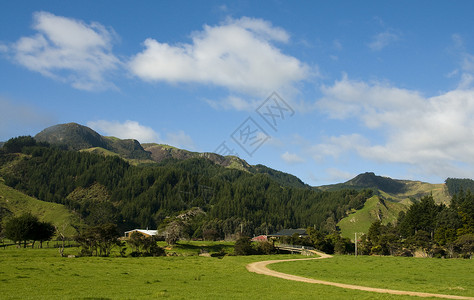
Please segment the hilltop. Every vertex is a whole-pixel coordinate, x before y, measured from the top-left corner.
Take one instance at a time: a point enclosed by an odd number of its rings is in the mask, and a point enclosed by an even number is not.
[[[375,221],[380,220],[384,224],[393,223],[397,220],[398,214],[402,211],[406,211],[411,204],[424,196],[432,195],[436,203],[450,204],[450,194],[445,184],[432,184],[420,181],[402,180],[385,177],[376,175],[372,172],[366,172],[355,177],[343,183],[316,187],[321,190],[330,191],[345,189],[370,189],[374,191],[375,195],[371,198],[367,200],[362,209],[356,211],[352,211],[348,216],[339,221],[338,225],[344,237],[354,238],[354,232],[367,232],[370,225]]]

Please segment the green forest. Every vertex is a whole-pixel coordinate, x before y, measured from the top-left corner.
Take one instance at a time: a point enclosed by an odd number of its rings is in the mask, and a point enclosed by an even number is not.
[[[159,163],[135,166],[117,156],[106,156],[72,150],[62,147],[37,142],[31,137],[25,136],[12,139],[5,143],[0,154],[0,175],[9,186],[41,200],[63,204],[79,215],[85,224],[92,226],[109,223],[114,223],[123,231],[135,228],[161,228],[173,223],[179,223],[184,237],[197,238],[222,239],[238,232],[250,236],[277,231],[283,228],[302,228],[311,227],[328,233],[336,230],[336,223],[351,210],[361,208],[372,194],[372,190],[357,190],[321,191],[308,187],[296,187],[291,182],[287,184],[264,173],[254,173],[222,167],[204,158],[193,158],[185,160],[170,159]]]

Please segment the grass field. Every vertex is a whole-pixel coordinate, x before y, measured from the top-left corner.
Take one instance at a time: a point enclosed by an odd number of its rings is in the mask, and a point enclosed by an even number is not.
[[[153,298],[180,299],[416,299],[408,296],[396,296],[349,290],[333,287],[290,281],[248,272],[245,267],[249,263],[262,260],[281,258],[300,258],[300,255],[254,256],[241,257],[229,256],[222,258],[191,256],[178,256],[151,258],[90,257],[76,258],[60,258],[55,249],[11,249],[0,250],[0,294],[2,299],[149,299]],[[340,266],[332,273],[338,273],[340,277],[328,274],[325,279],[345,277],[347,272],[343,265],[352,258],[337,257],[321,261],[310,261],[276,264],[274,266],[288,269],[289,273],[295,273],[296,268],[313,270],[323,265],[325,269]],[[373,267],[364,267],[358,275],[363,278],[373,272],[369,268],[380,269],[383,258],[374,258],[366,263]],[[461,269],[472,265],[471,261],[453,261]],[[454,287],[467,287],[467,282],[454,280],[450,279]],[[455,275],[455,271],[451,269],[443,273],[443,277],[449,278]],[[192,244],[181,246],[183,254],[191,248]],[[77,249],[66,249],[67,254],[77,254]],[[404,285],[403,280],[409,280],[402,276],[399,284]],[[420,263],[427,262],[431,266],[430,260],[420,260]],[[467,291],[456,290],[451,293],[459,293]],[[409,281],[405,287],[412,287]],[[436,260],[441,263],[445,261]]]
[[[312,278],[335,282],[390,289],[436,293],[474,297],[474,260],[450,259],[410,258],[399,257],[347,256],[335,256],[330,259],[272,264],[268,268],[282,272]]]

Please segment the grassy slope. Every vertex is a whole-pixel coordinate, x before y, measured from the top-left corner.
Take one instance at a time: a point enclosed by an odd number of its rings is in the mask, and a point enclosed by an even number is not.
[[[317,285],[291,281],[248,272],[245,267],[249,263],[262,260],[303,257],[299,255],[257,256],[239,257],[227,256],[221,259],[208,257],[188,256],[150,258],[99,258],[95,257],[73,258],[59,258],[55,249],[9,249],[0,251],[0,259],[2,266],[0,277],[2,299],[100,299],[153,299],[157,298],[178,299],[337,299],[414,299],[406,296],[392,296],[359,291],[352,291],[334,287]],[[66,249],[68,255],[75,249]],[[377,267],[376,262],[373,267]]]
[[[474,260],[452,259],[416,258],[393,257],[355,256],[335,256],[334,258],[314,261],[282,263],[270,265],[269,268],[282,272],[307,277],[342,283],[346,283],[374,287],[401,290],[468,296],[474,296]]]
[[[342,236],[347,237],[353,240],[355,232],[360,233],[367,233],[370,226],[375,220],[381,219],[383,224],[392,223],[396,220],[400,211],[404,210],[408,207],[403,204],[386,200],[382,201],[378,196],[374,196],[367,200],[363,208],[349,215],[338,223]]]
[[[380,197],[385,200],[382,202],[378,196],[374,196],[367,201],[362,209],[355,212],[342,219],[338,224],[341,230],[341,234],[345,237],[350,237],[353,241],[355,232],[362,233],[367,233],[371,223],[381,218],[383,224],[392,223],[396,220],[400,211],[405,210],[412,204],[412,199],[419,199],[424,196],[432,194],[436,203],[442,203],[449,204],[450,200],[445,184],[433,184],[416,181],[404,181],[407,188],[405,192],[397,194],[391,194],[380,191]]]
[[[52,223],[57,226],[61,226],[64,224],[78,224],[78,218],[66,208],[60,204],[45,202],[26,195],[16,190],[5,185],[0,178],[0,206],[6,208],[14,214],[15,216],[24,213],[29,212],[39,217],[40,221],[47,221]],[[75,230],[69,225],[65,232],[70,235],[75,234]]]

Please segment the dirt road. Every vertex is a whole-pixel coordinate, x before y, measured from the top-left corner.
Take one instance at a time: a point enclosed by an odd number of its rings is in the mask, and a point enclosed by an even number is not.
[[[307,278],[275,271],[268,269],[267,265],[274,263],[293,261],[309,260],[331,258],[332,256],[321,252],[313,251],[315,253],[320,256],[316,258],[297,259],[275,260],[264,261],[252,263],[246,266],[248,271],[256,273],[280,278],[290,280],[303,282],[333,286],[348,289],[358,290],[372,292],[399,295],[405,295],[423,297],[432,297],[448,299],[469,299],[474,300],[474,297],[459,296],[428,293],[408,291],[404,291],[369,287],[347,284],[326,281]]]

